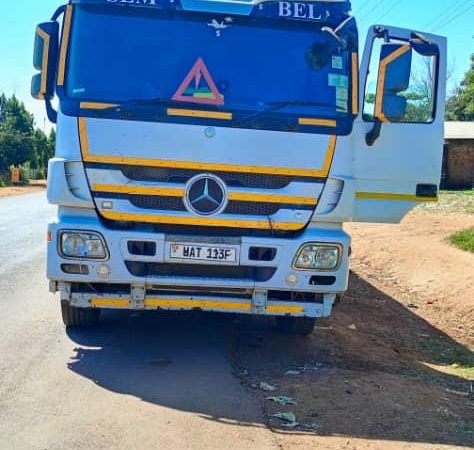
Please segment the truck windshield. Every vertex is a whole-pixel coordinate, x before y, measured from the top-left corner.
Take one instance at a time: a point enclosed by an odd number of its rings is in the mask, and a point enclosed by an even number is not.
[[[351,68],[350,50],[342,47],[330,34],[321,31],[321,24],[211,14],[83,5],[76,5],[69,50],[66,95],[70,100],[130,103],[143,110],[148,105],[164,104],[166,108],[174,107],[234,113],[231,120],[246,122],[254,117],[263,120],[262,128],[275,129],[289,129],[289,119],[302,116],[335,119],[349,119],[349,92]]]

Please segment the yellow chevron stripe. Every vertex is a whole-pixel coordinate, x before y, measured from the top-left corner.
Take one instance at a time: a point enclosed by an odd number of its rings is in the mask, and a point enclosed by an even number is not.
[[[307,197],[292,196],[288,195],[266,194],[252,193],[230,192],[229,195],[229,200],[237,201],[252,202],[257,202],[272,203],[283,204],[306,205],[316,205],[317,201],[315,198]]]
[[[48,33],[44,32],[41,28],[37,27],[36,32],[43,40],[43,47],[42,64],[41,79],[40,94],[44,97],[45,93],[46,95],[47,88],[49,53],[50,37]]]
[[[267,307],[267,312],[277,314],[289,314],[294,313],[292,314],[303,313],[304,311],[304,307],[302,306],[294,305],[287,305],[269,304]]]
[[[73,5],[68,5],[66,8],[66,12],[64,18],[63,33],[59,61],[57,83],[59,86],[63,86],[65,79],[65,69],[68,51],[70,34],[73,9]]]
[[[82,102],[80,103],[80,107],[81,109],[102,110],[121,106],[118,104],[107,103],[89,102]]]
[[[95,192],[116,193],[131,195],[146,195],[155,196],[178,197],[182,197],[186,194],[184,189],[176,188],[157,187],[133,185],[119,185],[93,184],[91,189]],[[305,205],[317,205],[316,198],[285,195],[233,192],[229,192],[229,200],[235,201],[252,202],[258,202],[284,204]]]
[[[119,185],[97,184],[93,184],[91,189],[95,192],[116,193],[132,195],[147,195],[154,196],[177,197],[182,197],[185,193],[185,189],[176,188],[156,187],[133,185]]]
[[[407,52],[411,50],[411,46],[408,44],[401,47],[389,55],[381,61],[379,68],[377,87],[376,94],[375,107],[375,111],[374,116],[382,122],[386,123],[390,121],[384,116],[383,110],[384,88],[387,69],[389,64]]]
[[[192,309],[196,308],[212,310],[229,310],[252,311],[252,303],[249,301],[245,302],[225,301],[210,299],[167,298],[157,297],[150,297],[145,299],[144,304],[144,308],[165,308],[188,309]],[[129,308],[129,300],[116,298],[98,298],[92,298],[91,303],[92,307],[117,308]],[[304,307],[297,305],[282,305],[273,303],[268,305],[266,311],[271,314],[299,314],[304,312]]]
[[[129,306],[129,300],[124,299],[102,298],[93,298],[91,302],[91,305],[95,307],[105,307],[124,308],[128,308]]]
[[[419,197],[415,195],[406,194],[386,193],[364,192],[356,192],[356,198],[359,199],[382,200],[406,201],[417,202],[437,202],[439,197]]]
[[[312,118],[299,118],[298,122],[300,126],[301,125],[313,126],[330,127],[334,128],[337,127],[337,121],[335,120],[320,119]]]
[[[188,117],[207,118],[217,119],[224,120],[232,120],[233,114],[228,112],[224,112],[210,111],[199,110],[179,109],[169,108],[166,113],[170,116]]]
[[[251,302],[230,302],[206,299],[201,300],[179,299],[154,298],[150,297],[145,300],[145,306],[148,307],[178,308],[189,309],[195,308],[210,309],[235,310],[250,311],[252,307]]]
[[[299,230],[305,226],[305,223],[282,222],[278,222],[266,220],[240,220],[205,217],[186,217],[178,216],[152,215],[128,213],[111,212],[102,210],[101,212],[102,216],[108,219],[129,222],[137,222],[163,224],[176,225],[193,225],[219,227],[244,228],[248,229],[255,228],[273,230]]]
[[[359,92],[358,94],[359,86],[359,70],[358,53],[352,53],[352,114],[357,115],[359,111]]]

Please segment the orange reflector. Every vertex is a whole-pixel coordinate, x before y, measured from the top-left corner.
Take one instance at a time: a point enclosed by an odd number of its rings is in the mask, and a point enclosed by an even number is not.
[[[48,229],[47,236],[47,240],[48,242],[52,242],[52,232],[49,230]]]

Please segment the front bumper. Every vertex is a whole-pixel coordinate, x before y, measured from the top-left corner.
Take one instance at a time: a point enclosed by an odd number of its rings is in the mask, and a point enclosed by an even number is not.
[[[72,306],[106,308],[187,310],[195,309],[252,314],[324,317],[329,315],[336,296],[346,291],[348,282],[350,238],[341,228],[334,229],[309,227],[297,237],[287,238],[257,237],[241,237],[235,238],[219,237],[217,229],[214,236],[176,236],[140,231],[113,230],[106,228],[94,214],[82,216],[75,213],[63,214],[49,225],[49,232],[47,275],[51,282],[51,291],[61,291],[61,300],[70,301]],[[177,262],[170,260],[170,244],[177,241],[228,246],[237,246],[240,250],[240,264],[236,266],[214,266],[204,262],[191,264],[187,261]],[[63,258],[59,252],[58,236],[61,230],[79,230],[99,232],[105,239],[110,255],[107,261],[89,261]],[[292,266],[295,255],[303,244],[309,242],[336,243],[343,247],[342,260],[337,270],[329,272],[295,270]],[[152,242],[157,249],[154,255],[139,255],[130,253],[129,242]],[[273,260],[255,260],[251,248],[272,248]],[[82,265],[82,274],[65,273],[64,265]],[[287,283],[291,273],[291,277],[292,284]]]

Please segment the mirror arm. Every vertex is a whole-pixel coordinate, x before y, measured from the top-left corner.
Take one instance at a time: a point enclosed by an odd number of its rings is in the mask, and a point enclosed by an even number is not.
[[[385,43],[387,43],[390,41],[390,37],[387,29],[379,25],[375,26],[374,27],[374,33],[377,38],[383,38]]]
[[[382,126],[382,122],[378,119],[375,119],[374,125],[372,129],[366,134],[366,144],[370,147],[374,145],[376,141],[380,136]]]
[[[52,104],[51,99],[45,99],[46,110],[49,121],[55,124],[57,123],[57,115],[58,115],[57,111],[53,108]]]
[[[66,9],[66,5],[62,5],[64,6],[61,6],[56,10],[51,18],[51,21],[57,21],[60,16],[64,13]]]
[[[422,34],[417,32],[412,32],[410,41],[417,39],[425,44],[429,45],[433,45],[432,41],[431,41]]]
[[[321,31],[328,33],[332,37],[336,40],[336,41],[341,47],[344,51],[347,47],[347,44],[343,39],[339,37],[335,31],[332,28],[325,26],[321,28]]]

